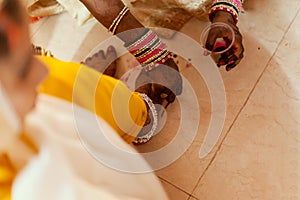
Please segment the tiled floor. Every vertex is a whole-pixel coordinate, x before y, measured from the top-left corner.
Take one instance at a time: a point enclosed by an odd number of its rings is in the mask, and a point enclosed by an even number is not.
[[[237,68],[228,73],[224,69],[220,69],[216,76],[221,75],[222,81],[221,87],[217,88],[218,84],[210,82],[216,77],[207,77],[205,68],[213,65],[209,58],[201,56],[200,52],[188,45],[186,40],[177,35],[171,41],[167,41],[172,48],[179,46],[185,50],[181,56],[190,60],[196,67],[192,67],[183,61],[180,62],[181,71],[185,78],[184,92],[175,103],[168,108],[168,116],[166,124],[162,131],[147,144],[137,148],[142,152],[150,152],[158,149],[170,142],[176,132],[185,145],[191,145],[186,150],[181,146],[185,150],[183,155],[167,166],[160,169],[155,162],[148,161],[157,169],[157,173],[171,199],[186,200],[200,200],[265,199],[300,199],[300,56],[300,12],[300,0],[283,1],[279,0],[246,0],[246,12],[241,15],[239,25],[244,37],[245,57]],[[56,57],[65,60],[80,61],[99,43],[110,37],[106,30],[94,20],[82,26],[77,26],[75,21],[67,14],[63,14],[44,19],[32,25],[32,38],[35,44],[41,45],[53,52]],[[210,120],[217,119],[217,125],[223,125],[223,118],[225,119],[220,138],[210,153],[204,158],[199,159],[199,151],[205,136],[210,129],[215,127]],[[208,23],[192,19],[181,31],[198,42],[202,28]],[[213,97],[221,97],[223,83],[226,94],[226,102]],[[173,156],[170,151],[164,155]],[[221,115],[225,108],[226,116]],[[223,109],[221,103],[226,103]],[[194,134],[196,138],[189,138]],[[212,129],[216,133],[218,129]]]

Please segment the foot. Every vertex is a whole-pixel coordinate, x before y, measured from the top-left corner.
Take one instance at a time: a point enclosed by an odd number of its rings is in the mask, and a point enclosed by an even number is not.
[[[98,71],[103,74],[116,78],[116,72],[117,66],[116,62],[117,56],[116,50],[113,46],[109,46],[107,49],[106,53],[102,50],[99,51],[90,57],[88,58],[83,62],[82,63]]]

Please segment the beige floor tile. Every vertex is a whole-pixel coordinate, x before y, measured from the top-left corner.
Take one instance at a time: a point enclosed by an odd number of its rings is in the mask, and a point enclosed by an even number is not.
[[[276,49],[276,45],[280,42],[291,21],[296,14],[296,7],[300,7],[297,1],[292,1],[294,8],[285,16],[275,23],[269,23],[267,27],[262,25],[262,19],[269,20],[269,18],[279,18],[278,13],[270,11],[270,6],[275,11],[281,12],[288,7],[282,2],[278,1],[257,1],[247,5],[247,13],[242,16],[240,24],[244,37],[244,43],[246,50],[245,58],[241,64],[235,69],[228,73],[221,69],[220,72],[223,79],[227,97],[226,118],[224,128],[218,144],[208,157],[204,159],[199,159],[198,153],[209,126],[210,118],[212,115],[216,115],[218,111],[212,112],[207,86],[192,67],[187,67],[183,64],[181,67],[181,71],[193,88],[199,101],[201,121],[199,123],[199,129],[193,143],[183,156],[167,167],[157,172],[157,174],[187,192],[191,192],[213,157],[214,153],[238,114],[245,103],[249,95],[266,66],[272,55]],[[189,35],[197,41],[202,29],[208,23],[192,20],[183,28],[183,32]],[[167,133],[172,138],[171,132],[176,133],[177,127],[169,124],[179,124],[172,120],[168,120],[168,128],[160,133],[159,139],[155,138],[152,142],[147,145],[152,146],[163,146],[159,140]],[[192,63],[196,56],[201,56],[201,52],[196,52],[188,51],[189,55],[185,57],[187,59],[192,58]],[[262,39],[262,32],[265,31],[266,35],[270,35],[271,40]],[[177,42],[181,47],[190,50],[183,42]],[[210,61],[202,61],[201,65],[211,65]],[[152,147],[145,146],[140,148],[149,150]],[[182,95],[182,98],[191,98],[187,95]],[[277,33],[272,35],[270,29]],[[173,115],[169,109],[168,116]],[[170,141],[170,137],[169,140],[164,139],[164,141]],[[182,115],[177,113],[176,116]],[[176,42],[176,35],[174,39]],[[178,116],[177,121],[179,122]]]
[[[241,16],[239,25],[244,36],[245,40],[244,42],[246,50],[245,57],[239,67],[228,73],[221,69],[220,72],[223,79],[227,95],[227,114],[222,136],[223,139],[227,131],[247,99],[249,94],[268,62],[275,50],[285,31],[288,27],[299,6],[299,1],[292,0],[288,3],[278,0],[267,0],[253,1],[247,0],[246,13]],[[157,172],[159,176],[175,185],[188,193],[192,192],[199,179],[209,164],[216,150],[215,148],[210,155],[203,159],[199,159],[199,150],[209,126],[211,115],[218,113],[218,110],[211,110],[211,102],[209,96],[207,85],[196,71],[186,63],[181,63],[181,71],[187,80],[186,85],[191,84],[192,90],[187,91],[172,105],[168,109],[168,120],[163,130],[146,145],[137,147],[141,152],[148,152],[160,150],[168,144],[174,137],[181,126],[180,120],[183,120],[188,127],[183,130],[181,138],[184,144],[172,150],[181,151],[186,145],[190,145],[186,152],[175,162]],[[106,40],[110,36],[105,29],[94,21],[79,27],[73,19],[67,13],[49,18],[42,24],[34,25],[32,29],[33,40],[35,44],[40,45],[52,51],[56,57],[65,60],[80,61],[95,47],[101,42]],[[202,29],[209,23],[205,22],[200,22],[194,19],[184,27],[182,32],[187,34],[197,42]],[[183,43],[177,43],[188,53],[185,57],[187,59],[191,58],[193,63],[202,52],[198,51],[190,53],[189,48]],[[179,108],[184,106],[191,113],[195,112],[199,114],[191,114],[187,117],[182,117],[182,112]],[[150,164],[157,166],[161,166],[158,161],[165,159],[163,153],[159,158],[150,160]],[[192,98],[195,93],[199,103],[194,103]],[[193,134],[195,127],[197,128],[195,139],[190,140]],[[211,61],[206,60],[202,62],[206,65],[212,65]],[[200,112],[196,110],[198,104]],[[176,36],[172,43],[176,42]],[[197,120],[200,115],[200,122]]]
[[[246,12],[240,16],[241,22],[239,25],[241,28],[247,30],[247,33],[257,40],[260,44],[264,45],[260,48],[265,48],[271,52],[269,53],[274,53],[274,48],[277,46],[279,41],[282,37],[282,33],[284,33],[288,27],[291,21],[295,16],[300,4],[299,0],[290,0],[288,4],[280,0],[245,0],[245,8]]]
[[[167,182],[163,180],[161,180],[163,186],[165,190],[168,195],[170,200],[187,200],[189,199],[189,195],[177,188]]]
[[[198,180],[201,172],[204,170],[206,159],[201,160],[198,156],[201,143],[209,125],[209,119],[211,114],[210,105],[210,101],[208,91],[204,82],[200,75],[192,66],[182,72],[185,77],[188,77],[187,83],[184,85],[183,94],[179,97],[175,103],[170,105],[167,110],[167,121],[160,133],[153,138],[148,143],[137,147],[139,151],[144,153],[159,152],[157,157],[149,159],[146,155],[145,157],[155,170],[162,167],[162,163],[158,162],[162,159],[164,161],[170,158],[179,158],[174,162],[168,162],[169,165],[157,171],[158,175],[177,185],[178,187],[187,192],[191,192]],[[176,143],[176,137],[179,138],[179,144]],[[192,88],[188,87],[188,83],[191,84]],[[161,151],[168,148],[170,150]],[[169,147],[168,145],[173,145],[173,147]],[[178,157],[183,153],[182,157]],[[181,153],[178,151],[182,150]]]
[[[187,200],[200,200],[194,197],[191,197]]]
[[[244,109],[224,142],[214,161],[198,185],[193,195],[201,199],[241,199],[245,200],[250,199],[300,199],[300,147],[299,143],[300,127],[300,87],[299,89],[300,79],[299,54],[300,48],[299,35],[300,16],[299,13],[293,24],[283,40],[276,54],[269,64],[266,71],[262,77]]]

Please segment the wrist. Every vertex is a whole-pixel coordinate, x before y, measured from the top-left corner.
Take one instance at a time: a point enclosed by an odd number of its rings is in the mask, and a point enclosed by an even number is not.
[[[146,105],[147,105],[148,118],[138,135],[133,142],[135,144],[142,144],[148,142],[152,137],[155,133],[157,129],[158,123],[158,117],[156,108],[152,101],[146,94],[140,93],[140,97],[144,100]]]
[[[231,13],[230,13],[226,11],[215,11],[211,17],[211,21],[212,23],[219,22],[223,22],[229,24],[227,23],[235,25],[235,20]]]
[[[129,43],[144,34],[145,30],[144,27],[129,11],[123,18],[122,20],[116,29],[116,32],[115,32],[120,39],[126,43]]]
[[[213,0],[213,4],[209,12],[209,18],[211,22],[213,22],[213,18],[215,18],[215,17],[219,11],[227,12],[227,13],[231,14],[231,19],[232,17],[235,25],[238,23],[238,17],[240,13],[243,10],[242,3],[244,1],[240,0]],[[224,23],[229,22],[227,21],[223,21]],[[231,21],[230,19],[230,23],[232,23]],[[222,13],[221,15],[223,15]]]

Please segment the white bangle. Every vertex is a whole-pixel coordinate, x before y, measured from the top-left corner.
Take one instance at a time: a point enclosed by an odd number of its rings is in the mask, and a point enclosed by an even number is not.
[[[126,5],[120,12],[116,18],[114,20],[111,25],[108,29],[108,31],[112,32],[113,36],[115,33],[116,29],[126,13],[130,10],[129,9]]]
[[[132,142],[135,144],[142,144],[147,142],[151,139],[155,132],[157,128],[158,122],[158,118],[157,111],[155,107],[155,106],[152,101],[146,94],[142,93],[140,93],[140,95],[147,104],[149,107],[149,111],[151,112],[152,116],[152,125],[151,129],[148,133],[141,136],[137,136],[135,140]]]

